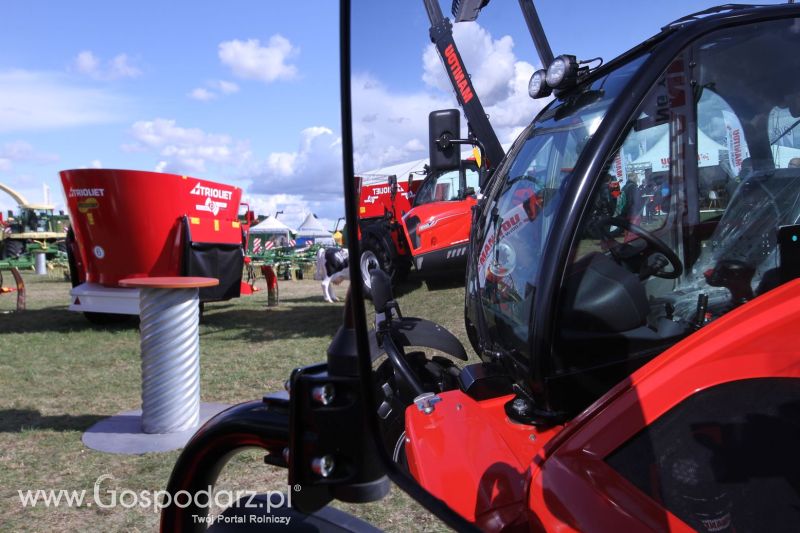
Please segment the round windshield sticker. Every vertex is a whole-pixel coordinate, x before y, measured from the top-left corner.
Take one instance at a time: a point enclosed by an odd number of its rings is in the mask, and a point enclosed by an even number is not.
[[[105,255],[105,253],[104,249],[100,246],[95,246],[93,250],[95,257],[99,259],[103,259]]]

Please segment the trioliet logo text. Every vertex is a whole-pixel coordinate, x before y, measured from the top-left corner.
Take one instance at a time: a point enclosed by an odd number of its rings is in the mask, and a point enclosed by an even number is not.
[[[71,198],[80,197],[78,198],[91,197],[104,197],[104,188],[70,188],[68,196]]]
[[[190,193],[193,195],[204,196],[209,198],[213,198],[225,200],[230,200],[232,197],[232,191],[223,190],[211,187],[201,185],[199,182],[193,188]]]

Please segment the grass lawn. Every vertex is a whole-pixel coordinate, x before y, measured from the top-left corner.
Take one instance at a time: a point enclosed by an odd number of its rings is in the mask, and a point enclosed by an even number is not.
[[[179,452],[145,454],[133,456],[107,454],[87,449],[81,442],[82,433],[96,422],[115,413],[140,407],[140,374],[139,335],[135,326],[104,328],[90,325],[81,314],[67,312],[69,283],[26,274],[28,311],[15,313],[15,294],[0,295],[0,513],[2,530],[47,530],[154,531],[159,517],[152,509],[101,509],[96,506],[45,508],[22,508],[17,490],[40,489],[86,490],[89,501],[98,476],[113,475],[102,484],[103,490],[155,491],[163,489]],[[264,290],[253,296],[207,306],[201,329],[201,397],[204,402],[236,403],[260,398],[265,392],[279,390],[292,368],[324,360],[327,344],[340,323],[344,305],[324,303],[318,281],[280,282],[281,306],[267,309],[264,279],[257,285]],[[431,291],[423,284],[413,281],[403,287],[403,294],[399,299],[404,315],[430,318],[449,328],[467,344],[463,326],[463,287]],[[394,489],[386,500],[368,505],[333,504],[388,530],[441,530],[445,527],[399,490]],[[219,488],[233,490],[283,490],[286,484],[286,471],[263,464],[263,454],[253,452],[236,456],[221,473]],[[342,298],[346,284],[336,289]],[[7,274],[5,284],[14,284]]]

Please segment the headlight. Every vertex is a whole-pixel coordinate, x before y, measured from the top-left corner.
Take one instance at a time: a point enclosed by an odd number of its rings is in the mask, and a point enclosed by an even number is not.
[[[578,64],[575,56],[565,54],[556,57],[547,69],[546,78],[547,85],[556,90],[565,88],[574,83],[577,78]]]
[[[528,90],[530,97],[535,99],[547,96],[551,93],[552,89],[547,85],[546,80],[547,71],[544,69],[535,71],[529,80]]]

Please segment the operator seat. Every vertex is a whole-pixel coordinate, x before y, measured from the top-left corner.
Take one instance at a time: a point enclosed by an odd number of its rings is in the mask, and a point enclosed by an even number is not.
[[[710,238],[712,252],[711,269],[704,271],[708,285],[726,287],[731,291],[734,300],[746,300],[775,288],[779,283],[777,259],[777,231],[780,226],[796,224],[800,221],[800,168],[772,169],[755,169],[743,179],[735,191],[726,210]],[[753,292],[752,283],[754,276],[760,284]]]

